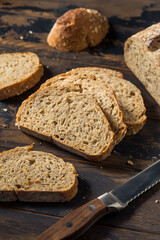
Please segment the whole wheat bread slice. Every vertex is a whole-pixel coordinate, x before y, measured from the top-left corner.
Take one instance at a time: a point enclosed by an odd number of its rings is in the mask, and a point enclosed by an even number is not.
[[[38,82],[43,74],[43,66],[42,66],[38,57],[35,53],[27,52],[25,53],[13,53],[1,54],[0,57],[0,100],[6,99],[13,96],[18,95],[31,88]]]
[[[124,55],[125,61],[127,65],[130,69],[143,84],[148,91],[160,106],[160,22],[158,23],[153,25],[135,34],[129,38],[127,40],[124,47]]]
[[[42,85],[41,84],[41,89],[44,87],[51,86],[56,87],[61,86],[70,87],[78,85],[80,87],[80,91],[88,96],[89,96],[96,100],[99,105],[107,118],[111,126],[112,130],[115,134],[115,143],[117,144],[122,140],[125,135],[127,130],[125,129],[127,128],[123,121],[123,116],[122,112],[119,107],[118,103],[114,95],[114,94],[113,90],[107,87],[105,83],[100,83],[91,79],[89,75],[89,79],[87,76],[80,79],[75,75],[62,74],[54,77]]]
[[[135,134],[140,131],[143,127],[146,121],[146,116],[145,114],[146,110],[140,90],[133,84],[127,80],[123,79],[123,75],[119,72],[112,70],[104,68],[88,67],[84,67],[86,68],[81,68],[73,69],[70,71],[66,73],[61,75],[62,79],[65,77],[63,75],[67,76],[66,75],[70,76],[71,75],[76,76],[77,79],[81,79],[90,78],[101,83],[105,83],[108,87],[113,89],[114,93],[119,105],[124,117],[124,122],[127,126],[127,135],[131,135]],[[49,85],[52,80],[48,80],[47,82],[42,85],[42,87]]]
[[[31,146],[20,147],[7,151],[0,153],[0,201],[14,201],[18,200],[22,201],[41,202],[62,202],[71,200],[75,196],[77,192],[77,176],[76,171],[74,167],[71,163],[65,162],[60,158],[53,155],[54,154],[47,153],[40,151],[33,151],[33,145],[29,145]]]
[[[38,91],[30,96],[29,98],[22,103],[17,113],[17,124],[19,128],[28,133],[48,141],[51,141],[57,145],[67,150],[80,155],[87,159],[95,161],[100,161],[104,159],[109,155],[115,144],[114,141],[114,134],[107,119],[98,104],[91,98],[79,92],[79,89],[73,90],[64,87],[60,88],[49,87]]]

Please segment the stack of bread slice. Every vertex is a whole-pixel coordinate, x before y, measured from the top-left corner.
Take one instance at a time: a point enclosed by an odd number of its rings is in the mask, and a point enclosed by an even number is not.
[[[110,154],[115,145],[119,143],[126,134],[131,135],[137,133],[143,126],[146,120],[145,109],[140,90],[130,82],[124,79],[122,74],[113,70],[102,68],[89,67],[87,68],[77,68],[63,74],[58,75],[50,79],[43,84],[38,91],[33,94],[26,100],[22,104],[17,113],[17,123],[18,127],[27,133],[43,139],[52,142],[61,147],[72,152],[80,155],[87,159],[94,161],[102,161]]]

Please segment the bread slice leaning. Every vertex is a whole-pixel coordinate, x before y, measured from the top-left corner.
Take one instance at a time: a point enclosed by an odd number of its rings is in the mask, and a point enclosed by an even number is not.
[[[158,23],[153,25],[149,27],[144,30],[139,32],[127,39],[127,40],[124,47],[124,55],[125,61],[127,65],[130,69],[142,83],[155,100],[160,106],[160,22]]]
[[[43,87],[50,86],[56,87],[61,86],[68,87],[72,88],[74,86],[78,86],[80,87],[80,91],[88,96],[92,97],[100,106],[105,115],[109,122],[112,130],[115,134],[115,144],[117,144],[122,140],[125,135],[127,131],[127,128],[123,121],[123,116],[122,112],[119,107],[118,103],[115,97],[113,90],[107,87],[106,84],[95,81],[90,78],[90,75],[85,77],[85,76],[81,79],[75,75],[70,75],[66,73],[67,74],[64,74],[58,75],[50,79],[45,83],[41,85],[41,90]]]
[[[17,113],[17,124],[19,128],[28,133],[48,141],[51,141],[57,145],[67,150],[80,155],[87,159],[94,161],[100,161],[104,159],[109,155],[115,144],[114,141],[114,134],[107,119],[98,104],[91,98],[81,93],[64,87],[60,88],[49,87],[39,90],[22,103]]]
[[[81,68],[73,69],[65,74],[76,76],[77,79],[84,79],[87,77],[86,76],[91,78],[97,82],[106,84],[108,87],[113,89],[114,93],[124,117],[124,122],[127,126],[127,135],[131,135],[135,134],[141,130],[145,123],[146,119],[146,114],[145,116],[146,109],[144,105],[143,99],[140,91],[135,85],[128,81],[122,78],[123,76],[121,73],[116,71],[104,68],[88,67],[83,67],[85,68]]]
[[[27,52],[23,53],[13,53],[1,54],[0,57],[0,100],[6,99],[22,93],[31,88],[39,81],[43,74],[43,67],[41,63],[40,64],[40,60],[36,54],[31,52]]]
[[[47,153],[40,151],[33,151],[33,145],[29,145],[31,146],[20,147],[7,151],[1,153],[0,156],[0,201],[17,201],[15,200],[34,202],[62,202],[71,200],[75,196],[77,192],[77,184],[78,184],[76,171],[74,167],[71,163],[65,162],[60,158],[53,155],[54,154]]]

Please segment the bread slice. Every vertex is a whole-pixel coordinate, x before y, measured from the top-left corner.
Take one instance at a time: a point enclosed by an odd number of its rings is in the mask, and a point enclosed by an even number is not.
[[[61,86],[70,87],[78,85],[80,87],[80,91],[88,96],[89,96],[96,100],[97,102],[100,106],[108,120],[110,124],[112,130],[115,134],[115,144],[117,144],[122,140],[125,135],[127,130],[125,129],[127,128],[123,121],[123,115],[120,109],[117,101],[114,95],[113,90],[107,87],[105,83],[100,83],[97,81],[92,80],[89,74],[89,78],[87,75],[80,79],[75,75],[68,75],[66,72],[66,75],[64,74],[56,76],[50,79],[45,83],[41,85],[41,90],[43,87],[50,86],[56,87]]]
[[[53,26],[47,38],[47,41],[49,45],[58,49],[58,50],[65,51],[72,51],[76,52],[84,49],[88,47],[93,47],[99,44],[108,32],[109,30],[109,25],[108,21],[104,15],[100,14],[97,10],[82,8],[77,8],[68,11],[60,17],[57,20]]]
[[[105,83],[108,87],[113,89],[114,93],[124,117],[124,122],[127,126],[127,135],[131,135],[135,134],[141,130],[144,125],[146,120],[146,116],[145,114],[146,110],[140,90],[134,85],[130,82],[122,78],[123,76],[121,73],[113,70],[103,68],[89,67],[83,67],[85,68],[81,68],[73,69],[66,73],[68,76],[72,75],[77,77],[75,78],[80,79],[81,79],[90,78],[100,83]],[[50,84],[50,80],[48,81],[41,86],[44,87]],[[63,73],[61,76],[62,80],[64,78]]]
[[[73,92],[75,91],[64,87],[60,88],[49,87],[38,91],[30,96],[29,98],[22,103],[17,113],[17,124],[19,128],[28,133],[48,141],[51,141],[57,145],[67,150],[80,155],[87,159],[95,161],[100,161],[104,159],[109,155],[115,144],[114,141],[114,134],[104,114],[98,104],[91,98],[79,92]]]
[[[124,48],[124,55],[125,61],[127,65],[130,69],[143,84],[148,91],[157,102],[160,106],[160,22],[159,22],[132,36],[126,41]]]
[[[43,74],[43,67],[40,63],[40,61],[38,57],[35,53],[27,52],[25,53],[13,53],[1,54],[0,57],[0,100],[6,99],[13,96],[18,95],[31,88],[38,82]]]
[[[33,151],[33,145],[29,145],[31,146],[20,147],[7,151],[0,153],[0,201],[14,201],[18,200],[22,201],[39,202],[62,202],[71,200],[75,196],[77,192],[77,176],[76,171],[74,167],[71,163],[65,162],[60,158],[53,155],[54,154],[47,153],[40,151]]]

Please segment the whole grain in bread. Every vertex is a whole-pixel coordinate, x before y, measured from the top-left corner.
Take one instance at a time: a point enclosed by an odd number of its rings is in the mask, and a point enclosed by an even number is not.
[[[97,11],[95,10],[83,8],[77,8],[67,12],[59,18],[57,20],[50,32],[48,36],[47,41],[49,45],[58,49],[58,50],[65,51],[72,51],[76,52],[86,48],[89,47],[93,47],[99,44],[108,32],[109,28],[109,24],[107,19]]]
[[[148,91],[157,102],[160,106],[160,22],[159,22],[132,36],[126,41],[124,48],[124,55],[125,61],[127,65],[130,69],[143,84]]]
[[[114,134],[104,114],[98,104],[91,98],[79,92],[73,92],[75,91],[64,87],[60,88],[48,87],[34,93],[26,100],[22,104],[17,113],[17,125],[24,131],[40,138],[50,141],[67,150],[80,155],[90,160],[96,161],[100,161],[104,159],[109,155],[115,144],[114,141]]]
[[[0,156],[0,201],[14,201],[18,200],[22,201],[41,202],[62,202],[71,200],[75,196],[77,192],[77,176],[76,171],[74,167],[71,163],[65,162],[60,158],[53,155],[54,154],[47,153],[40,151],[33,151],[33,145],[29,145],[31,146],[20,147],[7,151],[1,153]]]
[[[34,86],[40,79],[43,74],[43,66],[42,66],[38,57],[35,53],[27,52],[25,53],[13,53],[1,54],[0,57],[0,100],[6,99],[20,94]]]
[[[70,75],[68,73],[64,74],[58,75],[50,79],[43,84],[42,83],[41,88],[51,86],[56,87],[60,86],[71,87],[78,85],[80,87],[80,91],[88,96],[89,96],[96,100],[99,105],[107,118],[111,126],[112,130],[115,134],[115,143],[117,144],[122,140],[125,135],[127,130],[125,129],[127,128],[123,121],[123,115],[120,109],[117,101],[114,95],[113,90],[107,87],[106,84],[97,82],[90,77],[90,75],[83,76],[83,78],[76,77],[79,75]]]
[[[140,131],[143,127],[146,121],[146,116],[145,114],[146,110],[142,96],[140,90],[133,84],[129,81],[122,78],[123,75],[116,71],[108,69],[102,68],[88,67],[84,67],[86,68],[79,68],[70,70],[72,71],[67,72],[68,75],[73,74],[71,75],[76,75],[77,78],[81,78],[82,79],[89,76],[90,75],[93,80],[103,83],[105,83],[108,87],[113,89],[114,93],[119,105],[124,117],[124,122],[127,126],[127,135],[131,135],[135,134]]]

